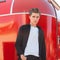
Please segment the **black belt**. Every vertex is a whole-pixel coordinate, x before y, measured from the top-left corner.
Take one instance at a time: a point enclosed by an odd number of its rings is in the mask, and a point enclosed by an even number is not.
[[[41,58],[33,55],[28,55],[25,57],[35,59],[39,59]]]

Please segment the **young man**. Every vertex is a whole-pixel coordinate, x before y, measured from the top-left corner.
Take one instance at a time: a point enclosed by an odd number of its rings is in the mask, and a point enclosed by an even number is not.
[[[40,16],[40,12],[39,12],[38,8],[33,8],[29,11],[30,17],[29,15],[30,20],[30,24],[21,26],[19,30],[16,42],[16,47],[17,53],[19,57],[19,59],[17,60],[46,60],[46,52],[45,45],[44,34],[42,30],[40,30],[42,29],[38,27],[37,24],[39,20]]]

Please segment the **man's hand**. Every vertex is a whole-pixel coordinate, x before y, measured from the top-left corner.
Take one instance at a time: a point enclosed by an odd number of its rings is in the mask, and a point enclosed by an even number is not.
[[[25,55],[20,55],[21,59],[23,60],[27,60],[27,57],[23,56]]]

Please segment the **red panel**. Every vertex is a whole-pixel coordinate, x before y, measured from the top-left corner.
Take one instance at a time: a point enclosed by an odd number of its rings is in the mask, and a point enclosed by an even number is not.
[[[1,2],[0,5],[0,14],[6,14],[10,13],[10,11],[12,0],[6,0],[6,2]]]
[[[45,0],[34,0],[36,1],[30,0],[16,0],[14,1],[13,12],[17,13],[15,12],[27,12],[32,8],[39,8],[41,12],[41,13],[50,14],[54,16],[55,15],[53,7],[50,6],[52,5],[48,4],[50,3]]]
[[[57,38],[58,36],[58,41],[57,50],[57,55],[59,60],[60,58],[60,22],[58,22],[58,31],[57,31],[58,33]]]
[[[57,56],[59,60],[60,58],[60,48],[58,48],[57,51]],[[60,46],[60,45],[59,44],[59,46]]]
[[[17,60],[17,57],[15,53],[16,53],[15,48],[15,43],[13,42],[4,42],[3,45],[3,50],[4,56],[4,60]]]
[[[60,37],[60,22],[58,22],[58,34]]]
[[[25,24],[25,17],[24,19],[25,15],[21,14],[16,14],[18,15],[13,15],[1,16],[0,19],[0,34],[2,34],[7,33],[5,34],[13,32],[17,32],[17,31],[20,26],[21,25]]]

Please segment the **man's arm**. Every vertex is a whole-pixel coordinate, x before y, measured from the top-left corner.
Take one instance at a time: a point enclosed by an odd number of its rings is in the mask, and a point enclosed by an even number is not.
[[[18,56],[23,60],[26,60],[26,58],[23,53],[22,46],[23,37],[22,30],[22,26],[19,30],[16,41],[16,44],[15,44]]]
[[[23,54],[22,47],[22,39],[23,41],[22,32],[22,28],[20,28],[18,33],[15,46],[16,46],[17,54],[19,55]]]
[[[44,33],[41,34],[42,38],[41,37],[42,41],[42,45],[41,48],[42,46],[41,53],[41,58],[42,60],[46,60],[46,47],[45,42]]]
[[[54,7],[58,10],[60,10],[60,6],[53,0],[48,0],[49,2],[53,4]]]

